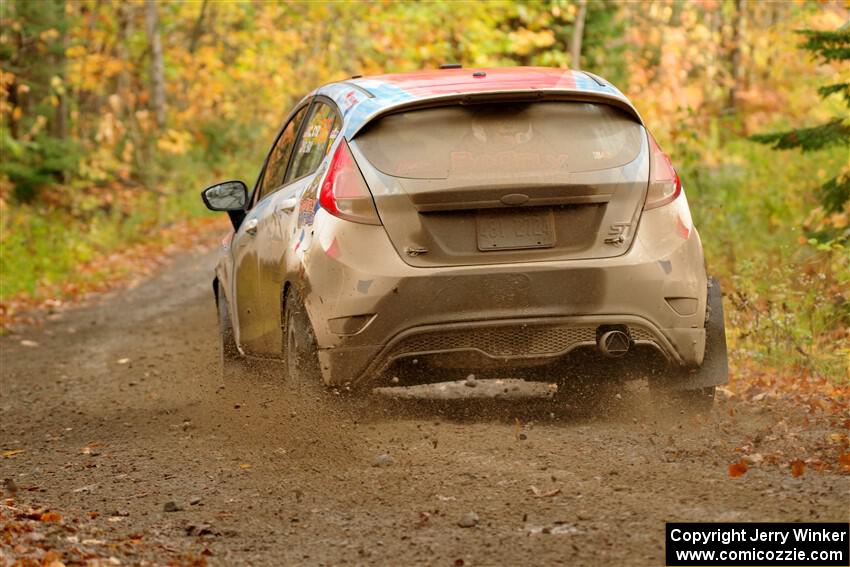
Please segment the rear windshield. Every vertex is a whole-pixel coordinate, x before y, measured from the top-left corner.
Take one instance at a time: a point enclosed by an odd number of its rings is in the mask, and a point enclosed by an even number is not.
[[[620,167],[634,160],[640,151],[642,126],[622,111],[606,105],[581,102],[538,102],[534,103],[505,103],[442,107],[393,114],[380,119],[357,137],[357,144],[374,167],[388,175],[407,178],[440,179],[489,178],[495,176],[525,177],[539,175],[548,176]]]

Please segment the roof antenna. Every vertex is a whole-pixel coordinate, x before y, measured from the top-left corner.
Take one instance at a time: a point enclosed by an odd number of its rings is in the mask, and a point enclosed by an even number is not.
[[[441,65],[440,64],[439,69],[443,70],[446,69],[459,69],[463,66],[459,63],[446,63]]]

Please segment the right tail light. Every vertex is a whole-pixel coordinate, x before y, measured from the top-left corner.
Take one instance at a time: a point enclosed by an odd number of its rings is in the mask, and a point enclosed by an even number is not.
[[[376,225],[381,224],[372,196],[344,138],[339,144],[330,163],[329,169],[320,191],[319,200],[321,207],[334,216],[357,223]]]
[[[651,177],[644,209],[648,210],[660,207],[674,201],[682,192],[682,183],[669,158],[661,149],[652,135],[649,136],[650,143],[651,159],[650,163]]]

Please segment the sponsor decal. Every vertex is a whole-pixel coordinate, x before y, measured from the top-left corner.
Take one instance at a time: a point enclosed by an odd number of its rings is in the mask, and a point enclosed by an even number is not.
[[[551,152],[543,153],[507,151],[492,153],[474,153],[467,151],[457,151],[450,154],[452,172],[490,172],[494,170],[525,170],[532,169],[563,170],[567,168],[568,154]]]

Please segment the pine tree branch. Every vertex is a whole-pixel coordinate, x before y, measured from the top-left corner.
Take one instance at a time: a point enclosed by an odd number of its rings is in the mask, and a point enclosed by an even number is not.
[[[812,52],[821,57],[824,62],[846,60],[850,59],[850,27],[844,26],[835,31],[801,30],[797,30],[797,33],[806,36],[807,40],[799,47]]]
[[[750,140],[760,143],[769,145],[774,149],[793,149],[798,148],[805,152],[814,151],[839,144],[850,145],[850,125],[844,123],[840,117],[819,126],[766,134],[760,134],[749,136]]]
[[[818,88],[818,93],[823,99],[833,94],[840,93],[848,105],[850,105],[850,83],[838,83],[836,84],[828,85]]]
[[[842,211],[845,203],[850,202],[850,173],[844,173],[830,179],[819,188],[820,196],[820,201],[827,213],[836,213]]]

